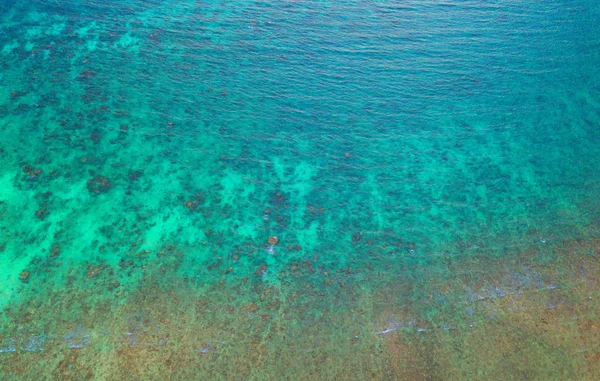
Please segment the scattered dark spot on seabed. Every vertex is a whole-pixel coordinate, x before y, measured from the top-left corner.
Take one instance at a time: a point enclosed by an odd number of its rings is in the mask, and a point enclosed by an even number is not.
[[[600,111],[600,49],[600,6],[595,1],[474,3],[320,2],[205,3],[173,1],[0,1],[0,380],[111,380],[600,380],[600,201]]]

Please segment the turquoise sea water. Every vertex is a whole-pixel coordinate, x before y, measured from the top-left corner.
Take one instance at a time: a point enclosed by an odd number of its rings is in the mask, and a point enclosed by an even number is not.
[[[285,369],[296,369],[298,379],[581,379],[592,379],[600,370],[586,357],[599,349],[583,337],[593,335],[577,324],[585,319],[595,328],[599,310],[581,310],[599,291],[592,279],[600,230],[600,5],[593,1],[329,2],[157,1],[0,1],[0,255],[0,376],[22,380],[41,373],[60,379],[174,378],[280,379]],[[566,348],[549,339],[540,345],[527,324],[546,320],[541,314],[565,304],[553,334],[571,339]],[[471,328],[514,337],[500,357],[484,339],[468,341]],[[518,308],[485,304],[506,297],[528,307]],[[393,352],[409,353],[397,370]],[[522,302],[531,291],[542,309]],[[477,362],[466,354],[489,353]],[[355,369],[345,363],[364,355]]]

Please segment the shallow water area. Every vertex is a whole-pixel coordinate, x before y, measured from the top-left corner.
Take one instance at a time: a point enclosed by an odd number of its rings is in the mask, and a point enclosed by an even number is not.
[[[511,1],[442,3],[424,1],[363,3],[343,2],[49,1],[0,0],[0,378],[5,379],[166,379],[395,379],[426,380],[497,379],[592,380],[600,378],[600,292],[600,144],[600,7],[593,1],[517,3]]]

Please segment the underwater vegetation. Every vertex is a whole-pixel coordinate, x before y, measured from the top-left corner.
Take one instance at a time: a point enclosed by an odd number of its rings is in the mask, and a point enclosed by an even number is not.
[[[592,1],[492,4],[306,2],[88,1],[0,1],[0,379],[122,380],[127,379],[322,380],[593,380],[600,379],[600,171],[599,6]]]

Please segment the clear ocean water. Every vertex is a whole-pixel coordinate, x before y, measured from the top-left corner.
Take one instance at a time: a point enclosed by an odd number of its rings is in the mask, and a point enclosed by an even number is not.
[[[550,1],[314,1],[0,0],[0,380],[119,380],[600,380],[600,14],[600,3],[592,0]]]

